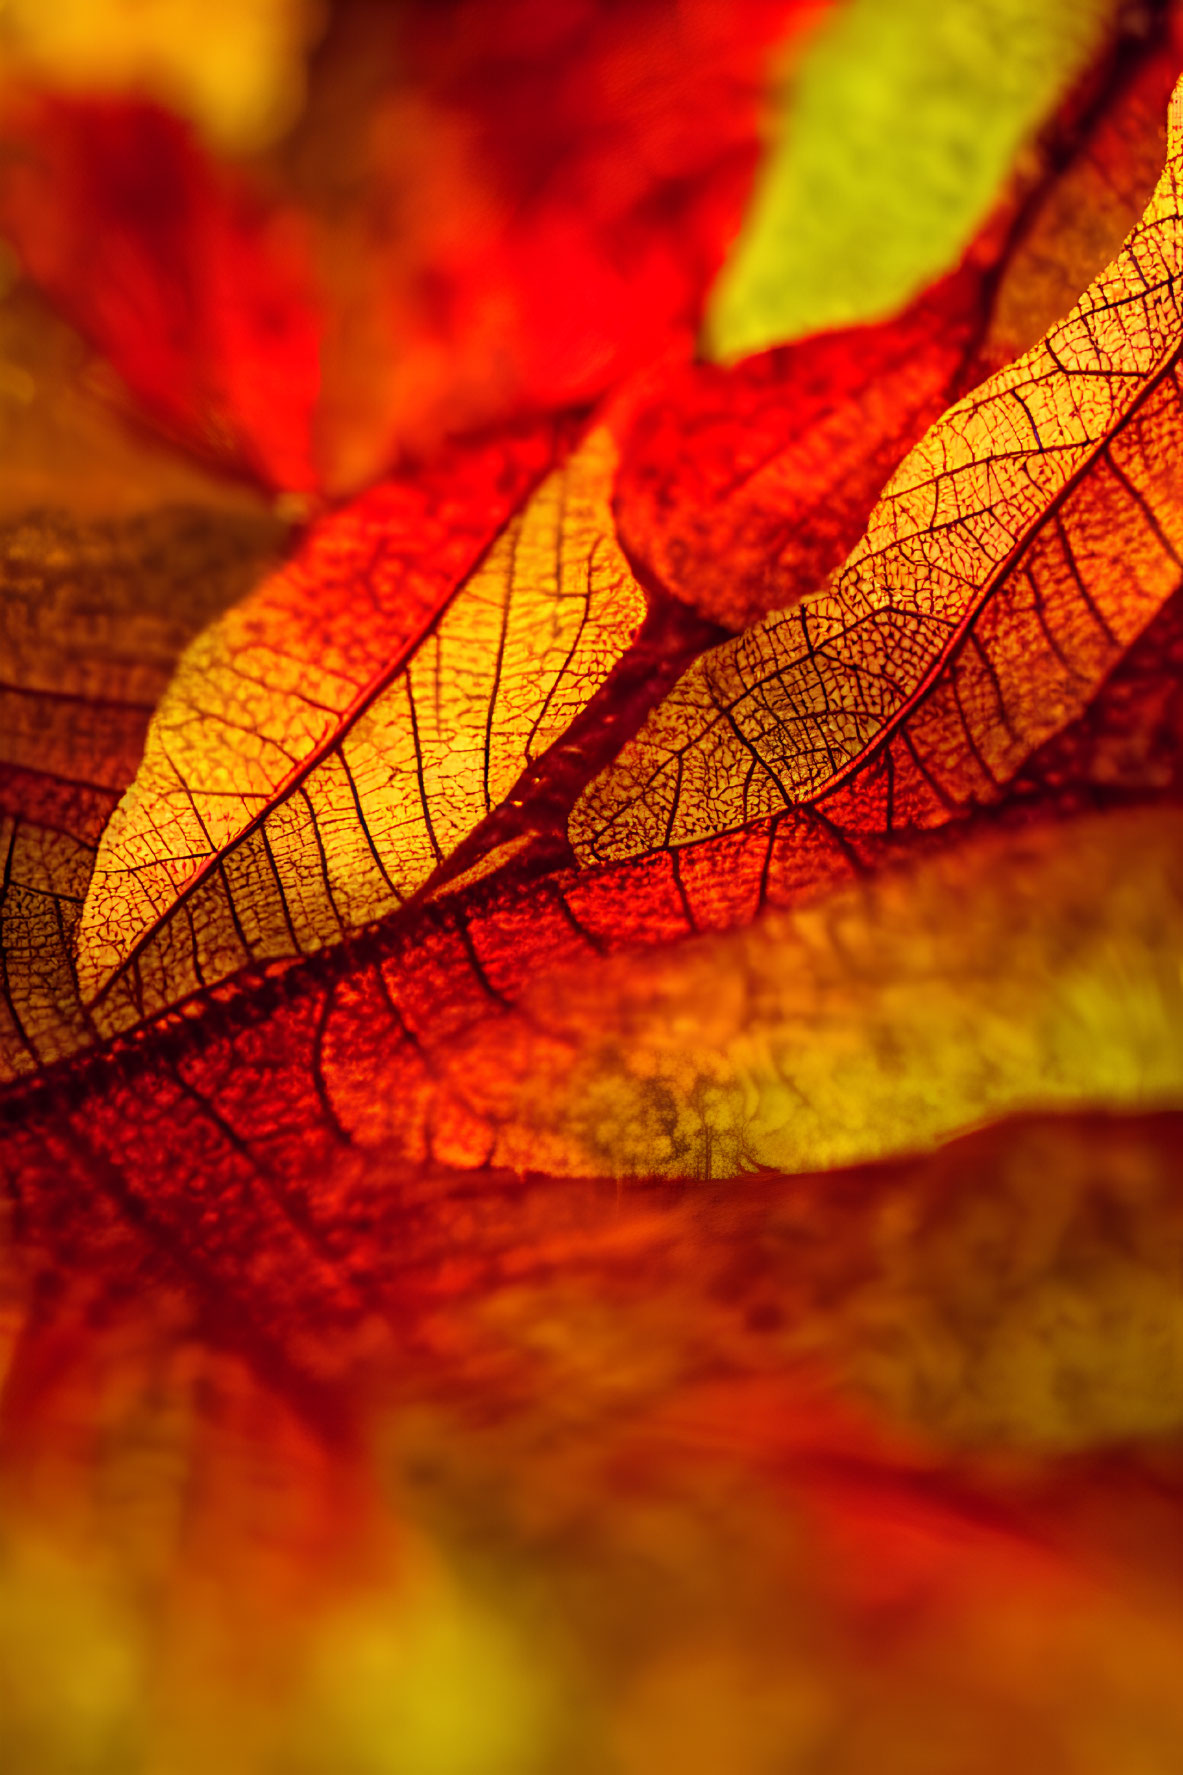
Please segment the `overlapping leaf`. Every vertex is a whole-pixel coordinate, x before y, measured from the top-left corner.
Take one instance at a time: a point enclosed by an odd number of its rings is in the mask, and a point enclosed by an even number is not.
[[[992,372],[1035,344],[1112,258],[1147,204],[1165,157],[1165,112],[1180,60],[1160,23],[1150,40],[1118,40],[1092,86],[1059,116],[1024,177],[984,229],[961,267],[891,320],[791,344],[728,367],[706,363],[681,365],[655,383],[624,442],[614,504],[624,546],[665,588],[736,631],[815,590],[857,542],[877,494],[904,456],[945,408]]]
[[[590,584],[598,583],[613,611],[620,586],[632,585],[620,563],[597,578],[611,558],[607,509],[611,446],[599,432],[541,489],[450,604],[452,588],[514,500],[516,484],[498,479],[503,445],[455,456],[440,481],[411,482],[325,524],[308,555],[207,635],[189,656],[156,720],[141,775],[106,835],[78,935],[78,969],[89,1014],[100,1033],[155,1015],[252,963],[302,955],[337,940],[409,900],[540,751],[528,735],[540,709],[557,738],[604,672],[583,683],[565,644],[554,686],[538,680],[529,646],[518,663],[527,703],[506,723],[511,755],[486,781],[487,742],[503,719],[459,699],[457,724],[441,704],[424,765],[414,757],[424,639],[431,659],[481,610],[485,590],[508,583],[502,570],[518,548],[524,568],[523,591],[546,600],[560,595],[565,566],[556,574],[533,548],[558,535],[555,500],[561,485],[589,474],[568,540],[584,565],[573,591],[582,612]],[[634,946],[710,926],[745,922],[763,904],[787,903],[845,877],[868,854],[862,838],[949,820],[951,806],[908,805],[901,774],[888,758],[835,789],[829,784],[812,814],[584,883],[561,877],[541,892],[511,888],[473,916],[465,903],[439,927],[414,922],[391,1014],[391,980],[376,998],[364,986],[346,1014],[324,1009],[313,1056],[317,1095],[334,1104],[331,1123],[368,1142],[394,1132],[365,1105],[375,1102],[365,1049],[388,1081],[378,1099],[399,1104],[399,1144],[434,1151],[436,1113],[461,1118],[444,1151],[477,1159],[491,1149],[520,1160],[527,1147],[498,1145],[496,1102],[532,1065],[516,1035],[505,1050],[509,1081],[489,1098],[479,1083],[485,1062],[460,1093],[484,1107],[460,1109],[423,1054],[487,1023],[494,1046],[503,1039],[500,1009],[518,1001],[532,973],[580,959],[590,946]],[[1085,735],[1064,766],[1070,784],[1127,774],[1132,785],[1162,782],[1164,738],[1139,729],[1118,704],[1117,733],[1091,757]],[[355,795],[339,761],[391,691],[411,698],[382,743],[390,746],[370,807]],[[391,550],[399,561],[358,630],[357,591],[372,599],[374,549]],[[627,619],[614,625],[603,669],[619,656],[640,614],[639,592],[626,593]],[[341,1040],[350,1058],[339,1083],[326,1084],[325,1058]],[[453,746],[463,702],[472,720],[475,748],[467,753]],[[471,476],[470,501],[447,505],[443,489]],[[314,672],[340,680],[333,695],[309,692]],[[1055,805],[1052,781],[1036,771],[1034,792]],[[327,790],[319,821],[303,798]],[[1012,769],[1024,764],[1039,732],[1029,736]],[[564,671],[576,695],[562,709]],[[651,1164],[643,1143],[628,1164]],[[427,702],[439,696],[433,665]]]
[[[643,604],[612,535],[610,438],[593,428],[570,457],[543,430],[461,447],[321,522],[287,567],[199,637],[160,702],[137,783],[108,821],[141,725],[178,638],[123,563],[178,570],[155,515],[101,528],[12,526],[16,657],[43,713],[78,673],[77,745],[49,718],[11,728],[22,759],[3,782],[23,817],[107,825],[76,957],[92,1021],[21,1054],[21,1066],[126,1030],[9,1091],[0,1107],[0,1170],[16,1181],[0,1254],[6,1552],[0,1567],[0,1655],[18,1677],[3,1725],[18,1762],[84,1767],[95,1744],[203,1775],[210,1767],[518,1771],[610,1767],[756,1775],[787,1760],[859,1775],[951,1752],[976,1769],[1108,1766],[1131,1740],[1155,1771],[1177,1761],[1180,1519],[1177,1117],[1079,1116],[1004,1124],[919,1159],[809,1176],[801,1168],[918,1146],[1022,1104],[1145,1106],[1181,1092],[1183,597],[1151,515],[1173,539],[1179,465],[1143,356],[1137,386],[1093,390],[1078,332],[1074,372],[988,394],[1006,443],[991,494],[1023,509],[975,619],[1015,727],[968,704],[970,640],[835,771],[824,754],[803,798],[691,841],[579,868],[557,841],[575,787],[662,692],[662,674],[629,638]],[[1114,633],[1093,640],[1071,599],[1041,612],[1005,581],[1050,504],[1069,532],[1089,488],[1086,590]],[[876,562],[906,562],[912,605],[964,596],[924,524],[906,532],[909,482],[877,515],[861,631],[877,635]],[[1178,278],[1127,278],[1128,312],[1166,328]],[[996,550],[987,509],[952,517],[958,568]],[[994,347],[1039,309],[1038,277],[992,311]],[[142,682],[105,642],[99,606],[155,657]],[[666,675],[704,630],[649,622]],[[951,417],[972,487],[975,408]],[[1052,396],[1035,451],[1018,401]],[[548,822],[548,840],[501,872],[489,866]],[[1082,334],[1096,349],[1113,317],[1095,298]],[[44,993],[47,1017],[73,1006],[74,981]],[[45,571],[48,542],[72,551],[59,581]],[[100,764],[98,793],[76,781],[83,751]]]
[[[950,410],[893,476],[860,543],[827,587],[697,662],[611,770],[590,787],[572,815],[572,841],[586,860],[605,860],[686,843],[816,799],[851,776],[875,748],[891,739],[903,765],[955,804],[1008,782],[1038,744],[1081,712],[1125,648],[1144,629],[1179,581],[1183,507],[1179,497],[1179,362],[1183,346],[1183,223],[1180,219],[1181,119],[1175,99],[1167,165],[1146,214],[1113,264],[1043,342]]]
[[[644,616],[644,598],[614,544],[607,501],[615,455],[610,433],[598,429],[515,510],[547,459],[548,434],[507,440],[453,459],[424,482],[380,489],[315,532],[301,558],[192,648],[154,717],[139,775],[105,830],[77,933],[79,987],[101,1029],[162,1010],[252,961],[304,955],[406,903],[570,724],[625,652]]]

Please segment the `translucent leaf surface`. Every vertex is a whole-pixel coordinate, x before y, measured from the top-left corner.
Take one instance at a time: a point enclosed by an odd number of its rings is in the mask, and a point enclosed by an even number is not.
[[[105,830],[78,930],[79,983],[85,1001],[109,996],[112,976],[134,964],[121,996],[149,1015],[255,959],[306,954],[398,907],[413,895],[570,724],[622,656],[644,617],[644,598],[615,546],[607,500],[616,453],[608,432],[593,434],[515,510],[519,498],[547,460],[545,436],[515,440],[448,461],[432,482],[380,491],[325,523],[299,562],[194,645],[152,721],[141,771]],[[96,1006],[100,1026],[127,1016]]]
[[[1065,108],[970,248],[963,264],[895,317],[789,345],[734,364],[684,363],[655,378],[624,444],[614,503],[624,546],[662,585],[710,618],[737,630],[815,590],[858,540],[872,504],[893,470],[941,412],[999,366],[1033,346],[1112,258],[1147,205],[1165,158],[1165,116],[1179,61],[1162,21],[1144,37],[1117,39],[1086,91]]]
[[[833,789],[896,731],[921,774],[999,785],[1011,778],[1037,745],[1082,710],[1100,682],[1178,584],[1183,511],[1176,493],[1183,232],[1179,211],[1180,127],[1174,100],[1170,158],[1150,206],[1119,256],[1043,342],[949,410],[895,473],[872,516],[866,535],[830,583],[789,612],[769,619],[697,662],[619,761],[588,791],[572,817],[572,841],[587,860],[625,856],[723,831]]]
[[[934,15],[922,0],[854,0],[818,32],[787,88],[790,101],[780,141],[766,168],[741,241],[712,294],[707,326],[712,353],[726,360],[835,325],[885,317],[954,264],[988,211],[1018,150],[1094,53],[1116,9],[1101,0],[1082,5],[1062,0],[1032,8],[1021,0],[959,0]]]

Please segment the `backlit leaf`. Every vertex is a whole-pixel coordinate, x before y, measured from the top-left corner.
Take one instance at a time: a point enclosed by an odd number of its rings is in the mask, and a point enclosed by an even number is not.
[[[1001,365],[1035,344],[1111,259],[1147,205],[1165,157],[1165,116],[1180,59],[1160,28],[1142,40],[1118,42],[1087,98],[1070,107],[955,272],[891,320],[799,342],[727,367],[707,363],[683,364],[654,382],[624,443],[614,503],[623,543],[662,585],[718,622],[737,630],[813,591],[857,542],[876,496],[901,459],[945,408]]]
[[[1183,524],[1178,457],[1179,361],[1183,346],[1183,228],[1178,205],[1183,146],[1175,97],[1167,166],[1145,216],[1116,260],[1042,343],[950,410],[892,477],[861,541],[831,582],[792,610],[770,618],[697,662],[614,765],[587,791],[571,817],[572,842],[587,861],[627,856],[732,829],[835,788],[888,738],[954,803],[1009,781],[1036,746],[1075,716],[1178,583]]]
[[[425,480],[376,490],[314,531],[301,558],[213,628],[189,651],[153,719],[140,772],[104,832],[77,935],[79,987],[101,1029],[118,1028],[134,1011],[150,1015],[253,960],[304,955],[406,903],[566,728],[620,659],[644,617],[644,599],[614,543],[607,500],[616,456],[611,436],[596,430],[515,510],[518,500],[548,461],[549,437],[539,434],[457,454]]]
[[[826,328],[885,317],[953,265],[985,217],[1017,151],[1099,47],[1116,10],[1105,0],[1059,0],[1033,7],[1024,0],[952,0],[935,15],[923,0],[852,0],[818,30],[788,88],[788,114],[738,245],[712,295],[707,328],[712,354],[726,360]]]

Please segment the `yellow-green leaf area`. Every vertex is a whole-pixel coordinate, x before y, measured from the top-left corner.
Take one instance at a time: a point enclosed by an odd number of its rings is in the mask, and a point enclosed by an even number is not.
[[[828,15],[785,86],[781,111],[784,123],[771,148],[739,239],[713,290],[705,326],[710,355],[726,361],[816,331],[885,317],[955,263],[994,203],[1020,151],[1100,46],[1114,10],[1112,0],[957,0],[854,0]]]

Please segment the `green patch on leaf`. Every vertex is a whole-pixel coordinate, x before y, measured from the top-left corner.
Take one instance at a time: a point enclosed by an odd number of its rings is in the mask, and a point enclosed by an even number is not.
[[[856,0],[832,14],[806,52],[784,94],[788,125],[770,153],[737,246],[716,283],[705,324],[710,355],[726,361],[818,330],[886,317],[954,263],[985,218],[1020,150],[1098,49],[1113,10],[1111,0],[953,0],[935,7],[927,0]]]

